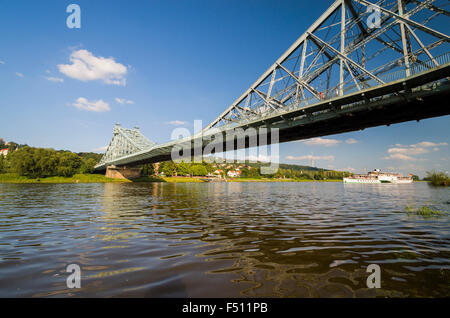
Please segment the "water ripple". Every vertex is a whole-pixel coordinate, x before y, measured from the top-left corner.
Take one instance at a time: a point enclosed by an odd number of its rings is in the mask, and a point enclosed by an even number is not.
[[[128,184],[0,184],[0,297],[31,296],[37,297],[122,296],[153,297],[289,297],[415,297],[419,296],[446,297],[450,296],[450,230],[448,217],[429,220],[408,217],[404,207],[414,201],[417,206],[431,202],[437,208],[448,210],[449,189],[433,189],[422,183],[407,185],[346,185],[339,183],[252,183]],[[373,263],[382,267],[382,289],[372,290],[366,288],[366,266]],[[71,263],[80,264],[82,271],[82,289],[67,289],[65,282],[68,275],[64,269]]]

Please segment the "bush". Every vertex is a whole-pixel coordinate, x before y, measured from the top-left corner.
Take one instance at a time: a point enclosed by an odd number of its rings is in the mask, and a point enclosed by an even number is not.
[[[446,173],[442,172],[427,172],[427,176],[425,179],[430,181],[430,184],[434,186],[450,186],[450,179],[448,175]]]

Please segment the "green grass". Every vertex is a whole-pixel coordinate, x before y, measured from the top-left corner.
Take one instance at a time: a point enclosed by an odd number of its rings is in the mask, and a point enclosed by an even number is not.
[[[93,183],[126,182],[130,182],[130,180],[124,179],[116,179],[108,178],[103,175],[97,174],[76,174],[71,177],[63,177],[55,176],[57,177],[37,178],[30,178],[16,174],[10,173],[6,174],[0,174],[0,183]]]
[[[408,204],[405,208],[408,215],[415,216],[421,216],[425,218],[429,218],[436,217],[444,216],[449,214],[448,212],[444,211],[437,210],[425,205],[418,209],[415,209],[412,203],[409,207]]]

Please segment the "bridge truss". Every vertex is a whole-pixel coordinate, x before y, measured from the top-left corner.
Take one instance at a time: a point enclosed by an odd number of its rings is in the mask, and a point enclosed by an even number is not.
[[[449,18],[450,14],[445,8],[450,4],[447,0],[442,1],[424,0],[382,0],[375,3],[364,0],[336,0],[280,58],[252,85],[221,114],[204,129],[207,130],[211,128],[234,123],[240,124],[275,113],[306,106],[324,100],[358,91],[417,73],[440,65],[436,57],[449,52],[449,36],[439,30],[450,28]]]
[[[132,129],[122,127],[117,123],[114,128],[113,134],[113,138],[108,146],[106,151],[98,165],[99,166],[103,165],[116,159],[144,150],[149,149],[157,144],[152,142],[140,132],[140,130],[136,127]]]

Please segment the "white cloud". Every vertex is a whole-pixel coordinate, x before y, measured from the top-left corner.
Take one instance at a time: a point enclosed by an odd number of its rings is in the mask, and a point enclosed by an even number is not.
[[[19,72],[14,73],[17,75],[15,76],[21,77],[25,76],[21,73]]]
[[[445,142],[441,142],[437,143],[428,141],[423,141],[416,144],[407,145],[397,144],[393,147],[388,149],[388,156],[381,158],[387,160],[392,160],[415,161],[421,161],[425,159],[420,159],[412,156],[417,155],[429,153],[429,149],[426,148],[432,148],[433,151],[439,151],[438,146],[444,146],[449,145]]]
[[[390,148],[388,149],[388,153],[400,154],[411,155],[415,155],[427,153],[429,152],[427,149],[423,148],[409,147],[411,148]]]
[[[188,124],[186,123],[188,122],[177,120],[172,121],[166,122],[166,124],[176,126],[180,126]]]
[[[312,138],[308,140],[304,141],[301,141],[305,144],[311,146],[326,146],[324,147],[334,146],[342,142],[340,140],[323,138],[318,137],[320,138]]]
[[[437,143],[427,141],[423,141],[416,144],[410,145],[410,147],[432,147],[443,146],[447,146],[448,144],[447,142],[443,142]]]
[[[128,100],[121,98],[115,98],[115,101],[120,104],[134,104],[134,101],[130,100]]]
[[[64,79],[56,77],[45,77],[48,81],[57,82],[64,82]]]
[[[305,156],[287,156],[286,159],[289,160],[321,160],[330,161],[334,161],[335,157],[331,155],[321,156],[307,155],[303,155]]]
[[[126,80],[125,76],[127,72],[127,67],[119,63],[115,62],[114,58],[95,57],[91,52],[83,49],[72,52],[70,56],[70,62],[73,64],[59,64],[58,68],[60,72],[69,77],[82,81],[101,80],[107,84],[120,85],[126,85]]]
[[[107,150],[108,146],[104,146],[102,147],[96,148],[91,151],[95,152],[105,152]]]
[[[348,138],[350,139],[346,139],[345,142],[348,144],[355,144],[359,142],[359,141],[353,138]]]
[[[109,104],[105,102],[102,100],[93,101],[89,101],[85,98],[84,97],[80,97],[71,105],[79,109],[96,112],[102,112],[109,111],[110,109]]]
[[[415,161],[422,160],[424,159],[420,159],[412,157],[411,156],[400,153],[394,153],[396,154],[392,154],[386,157],[381,158],[387,160],[398,160],[411,161]]]
[[[1,60],[0,59],[0,64],[3,64],[1,65],[5,64],[5,62]]]

